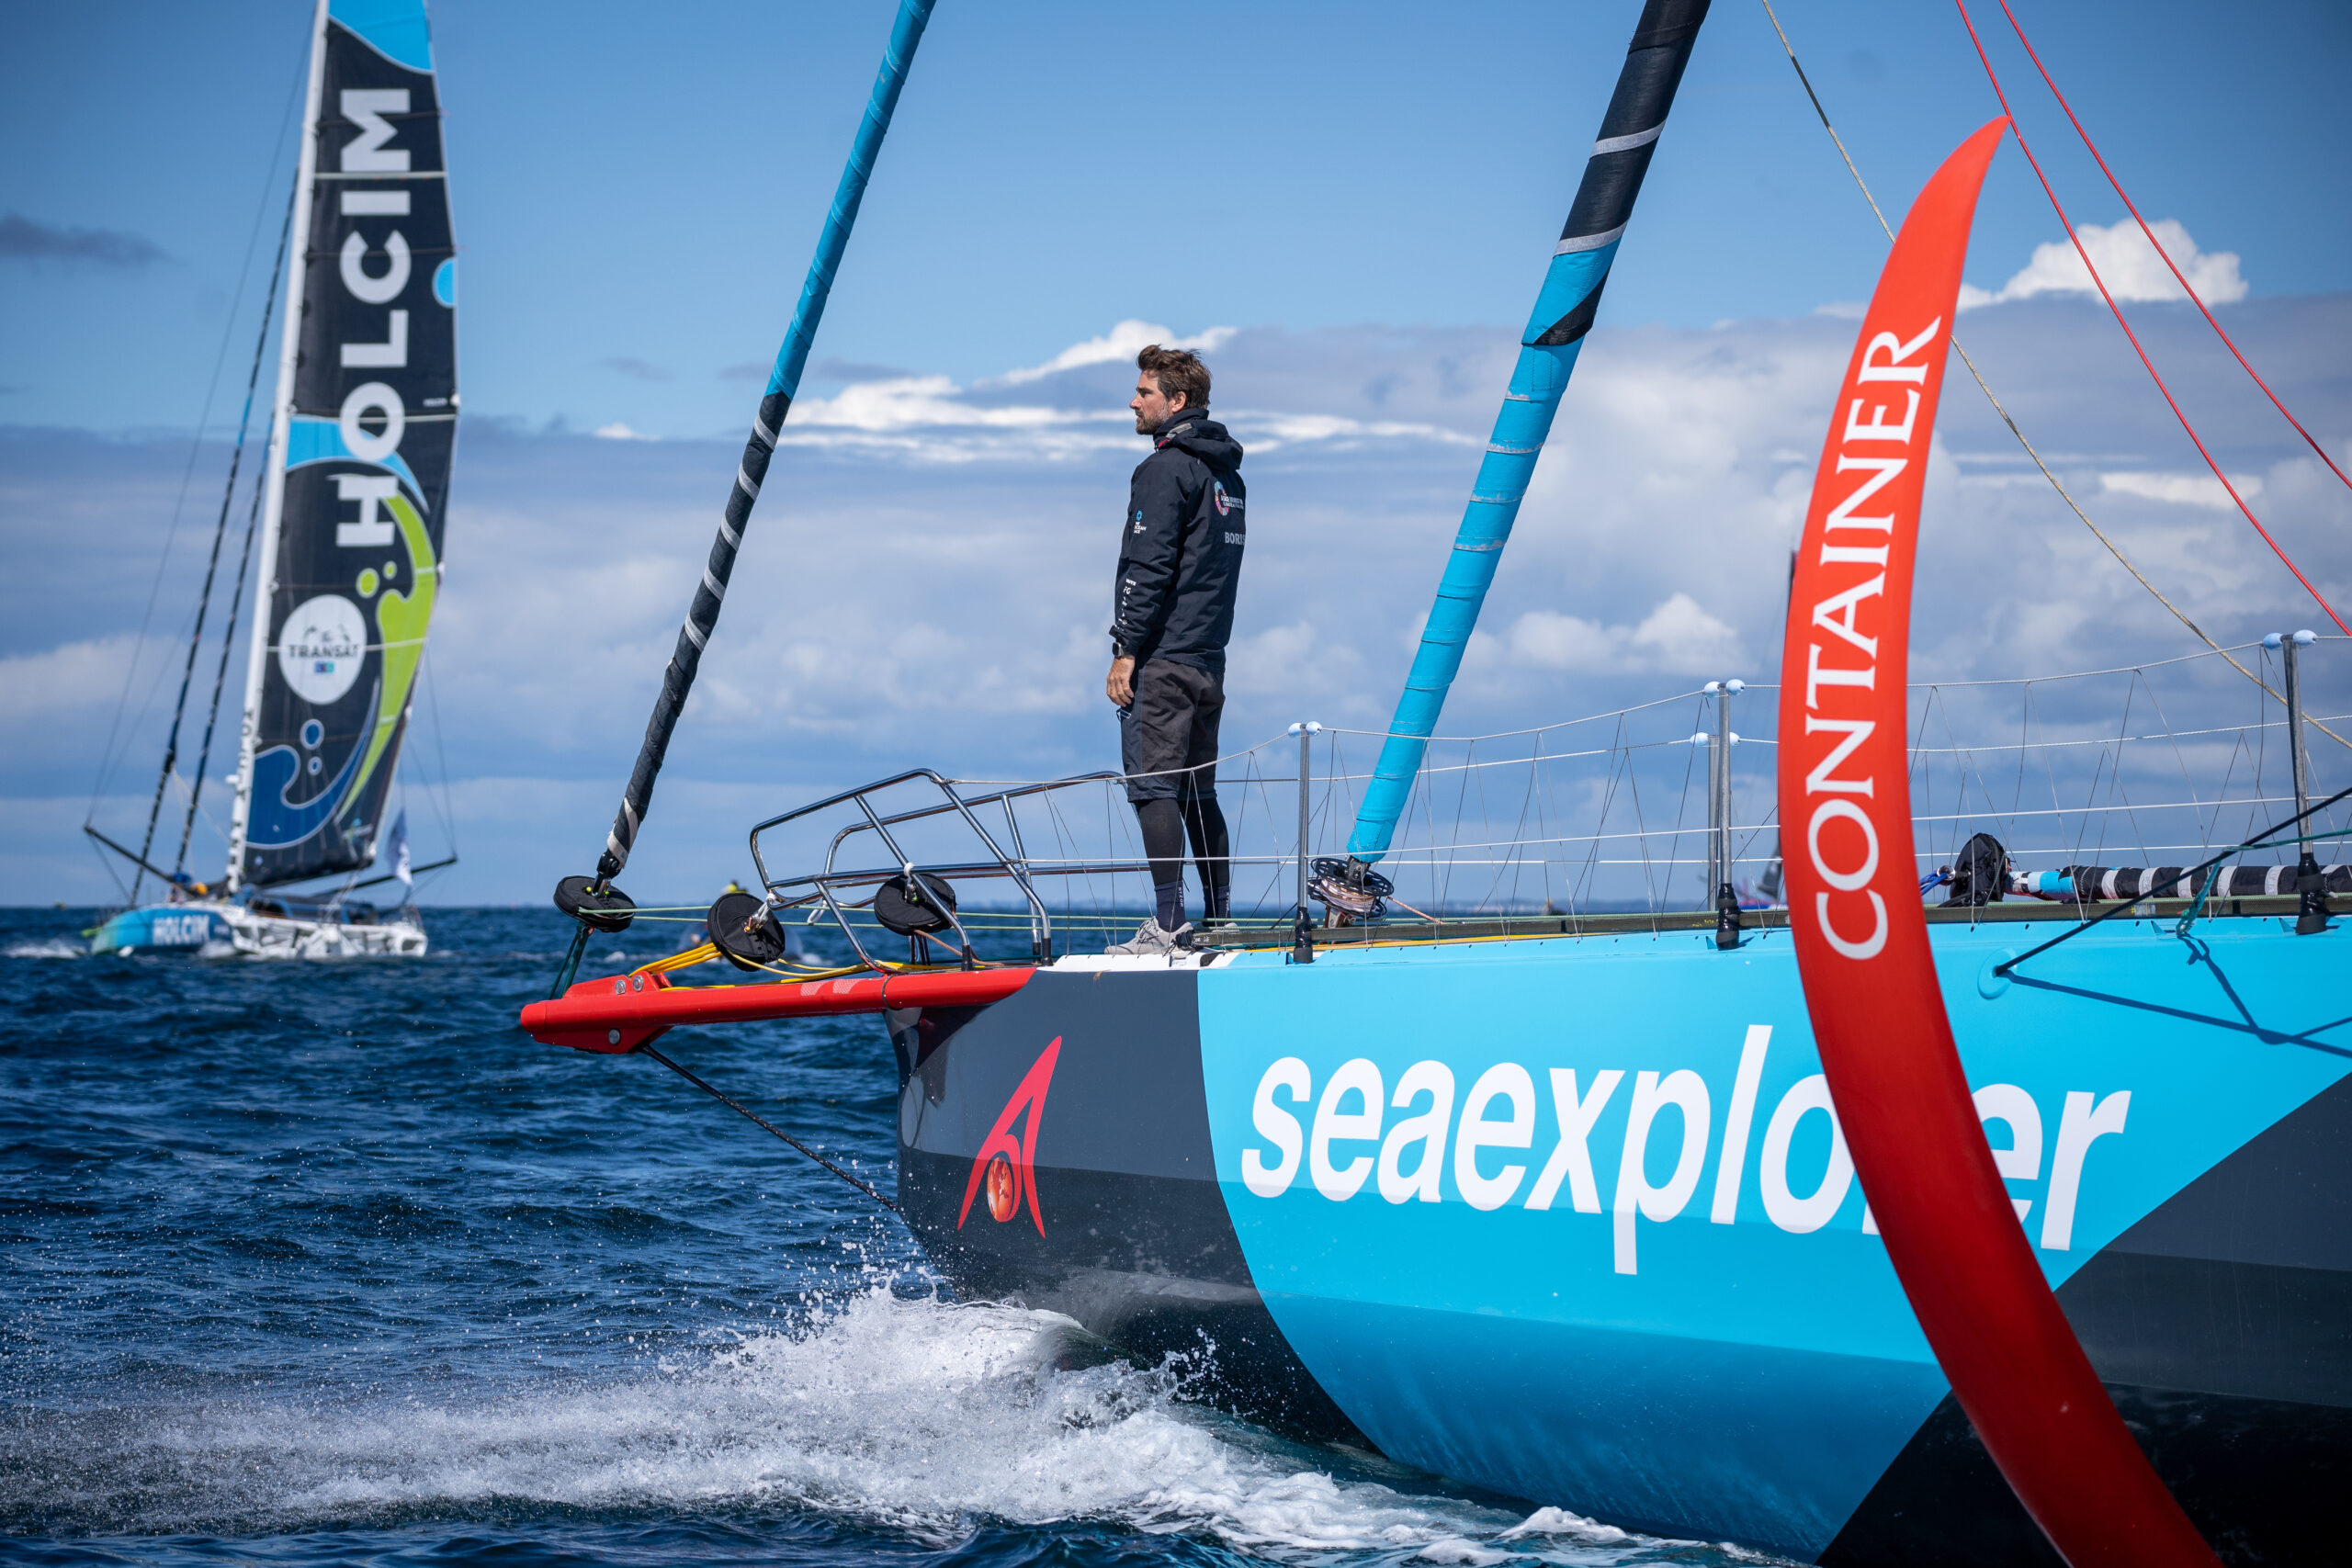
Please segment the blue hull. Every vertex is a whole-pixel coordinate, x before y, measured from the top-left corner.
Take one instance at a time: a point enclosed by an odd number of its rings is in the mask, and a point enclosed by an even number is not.
[[[1250,953],[1193,971],[1046,972],[1002,1003],[901,1024],[903,1190],[918,1235],[960,1287],[1068,1310],[1099,1332],[1148,1352],[1213,1341],[1233,1402],[1366,1439],[1395,1459],[1503,1492],[1670,1535],[1742,1541],[1807,1560],[1930,1562],[2043,1551],[1964,1427],[1873,1231],[1829,1107],[1785,932],[1720,953],[1703,931],[1327,952],[1310,967]],[[2212,920],[2185,943],[2162,921],[2110,922],[1999,983],[1988,970],[2052,928],[1937,926],[1933,944],[1962,1059],[2029,1237],[2092,1357],[2192,1515],[2217,1542],[2251,1529],[2270,1544],[2243,1561],[2299,1561],[2300,1520],[2352,1474],[2352,1025],[2345,932],[2295,938],[2276,919]],[[1035,1165],[1006,1219],[976,1200],[990,1132]],[[1052,1082],[1027,1112],[1009,1102],[1053,1039]]]
[[[197,953],[209,943],[228,943],[233,935],[226,919],[202,906],[165,905],[124,910],[107,919],[92,936],[92,953]]]

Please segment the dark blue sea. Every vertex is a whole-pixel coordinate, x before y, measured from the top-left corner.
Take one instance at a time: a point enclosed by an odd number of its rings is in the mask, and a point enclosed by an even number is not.
[[[307,963],[82,957],[92,911],[0,910],[0,1564],[543,1565],[1317,1563],[1722,1563],[1759,1560],[1723,1547],[1638,1538],[1556,1509],[1477,1494],[1362,1453],[1295,1443],[1188,1401],[1181,1370],[1131,1364],[1056,1315],[950,1298],[896,1219],[645,1058],[591,1057],[533,1043],[514,1024],[522,1003],[546,992],[569,928],[553,910],[435,910],[427,959]],[[876,1020],[857,1018],[673,1032],[663,1050],[889,1190],[896,1086]],[[638,930],[594,944],[582,976],[622,971],[677,944]]]

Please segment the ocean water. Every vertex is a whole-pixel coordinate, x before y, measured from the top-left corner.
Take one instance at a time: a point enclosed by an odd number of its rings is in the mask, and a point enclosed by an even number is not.
[[[661,1564],[1696,1563],[1771,1561],[1721,1546],[1637,1537],[1550,1506],[1483,1495],[1359,1452],[1296,1443],[1188,1401],[1182,1369],[1134,1364],[1054,1314],[952,1299],[896,1220],[645,1058],[589,1057],[530,1043],[513,1020],[548,983],[569,928],[552,910],[435,910],[430,958],[315,964],[82,957],[89,911],[0,910],[0,1564]],[[876,1021],[854,1018],[674,1032],[664,1051],[889,1190],[895,1069]],[[642,929],[594,943],[582,976],[620,971],[675,944]]]

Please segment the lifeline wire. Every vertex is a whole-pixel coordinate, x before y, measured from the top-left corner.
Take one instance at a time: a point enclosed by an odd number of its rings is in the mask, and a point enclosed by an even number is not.
[[[1962,0],[1954,1],[2011,130],[2098,291],[2186,434],[2246,520],[2341,631],[2352,636],[2352,629],[2301,570],[2255,515],[2204,445],[2176,400],[2106,287],[2041,165],[2023,135],[1987,54]]]
[[[1990,387],[1955,334],[1951,342],[1987,400],[2061,499],[2128,573],[2198,638],[2224,658],[2239,672],[2283,705],[2283,697],[2225,649],[2157,589],[2088,516],[2044,460]],[[1760,2],[1816,114],[1890,242],[1894,232],[1826,114],[1772,8],[1770,0]],[[2339,743],[2352,748],[2352,742],[2323,725],[2313,726]]]
[[[2003,12],[2044,81],[2116,194],[2132,214],[2142,231],[2205,319],[2266,396],[2337,478],[2350,487],[2352,480],[2266,383],[2215,318],[2156,237],[2100,153],[2025,34],[2007,0],[1997,0]]]
[[[901,1213],[899,1206],[869,1184],[825,1158],[822,1155],[788,1134],[685,1068],[646,1044],[638,1048],[639,1052],[652,1058],[782,1141],[826,1170],[853,1186],[894,1214]]]

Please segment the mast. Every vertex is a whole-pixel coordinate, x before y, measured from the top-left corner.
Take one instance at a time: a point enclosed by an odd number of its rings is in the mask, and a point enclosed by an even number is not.
[[[1386,852],[1487,592],[1563,393],[1575,366],[1710,0],[1646,0],[1574,202],[1522,338],[1521,348],[1424,632],[1348,845],[1352,863],[1367,866]]]
[[[253,773],[272,620],[271,605],[283,513],[287,452],[303,310],[306,246],[297,241],[309,223],[315,182],[328,0],[316,0],[309,73],[294,192],[288,220],[284,317],[265,482],[264,515],[240,739],[240,760],[233,799],[224,888],[232,895],[242,886],[245,842],[251,809]]]
[[[628,785],[593,878],[565,877],[555,895],[559,907],[578,918],[600,912],[625,927],[629,901],[610,886],[629,858],[669,744],[719,613],[741,543],[797,388],[908,71],[929,19],[935,0],[901,0],[886,51],[804,283],[804,288],[758,409],[707,561],[674,646]]]

